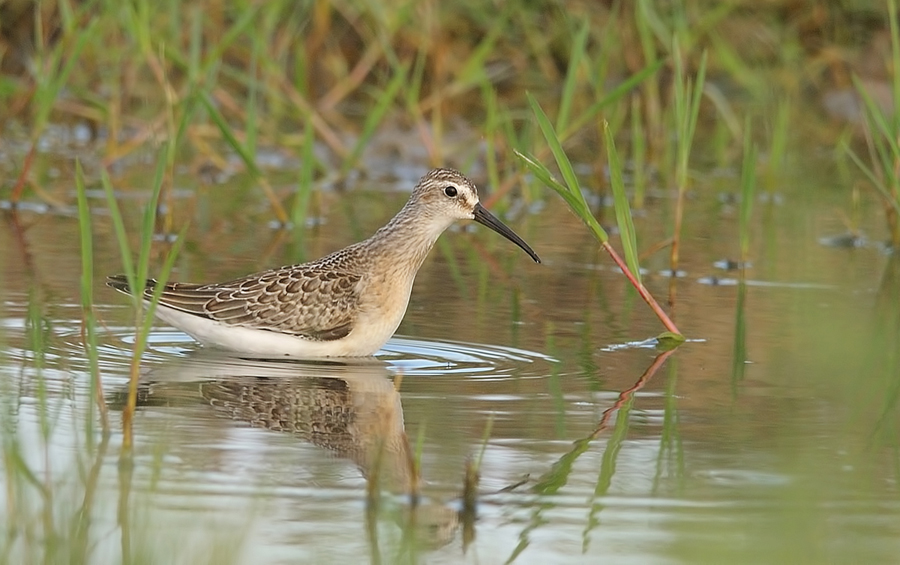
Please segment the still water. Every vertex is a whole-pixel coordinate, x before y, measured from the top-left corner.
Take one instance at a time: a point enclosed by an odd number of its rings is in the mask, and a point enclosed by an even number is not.
[[[0,231],[0,378],[6,470],[2,495],[8,539],[1,544],[6,561],[32,558],[46,531],[55,531],[54,552],[84,555],[91,564],[120,562],[124,553],[148,562],[333,563],[353,562],[496,563],[793,563],[896,562],[900,553],[900,367],[898,351],[900,268],[878,245],[881,211],[864,197],[860,213],[871,238],[861,247],[824,246],[822,238],[844,233],[849,197],[823,163],[813,163],[756,204],[750,265],[743,286],[738,272],[719,269],[716,261],[738,258],[737,211],[728,194],[737,193],[736,181],[700,180],[689,204],[673,317],[690,340],[642,380],[659,352],[640,343],[663,330],[580,224],[552,194],[544,206],[504,218],[545,260],[536,266],[517,248],[482,227],[447,231],[419,274],[406,317],[396,337],[372,360],[326,363],[245,360],[198,348],[186,335],[161,325],[154,330],[142,367],[133,466],[119,466],[121,406],[124,402],[133,334],[131,313],[125,299],[98,283],[95,294],[102,323],[100,363],[115,433],[107,441],[85,425],[91,409],[87,364],[80,336],[78,219],[66,212],[4,214]],[[366,236],[386,221],[406,200],[402,190],[368,190],[362,180],[346,192],[325,191],[316,203],[315,222],[286,236],[266,228],[266,206],[261,194],[230,185],[177,193],[178,205],[192,221],[173,279],[207,282],[319,256]],[[639,242],[647,248],[670,234],[672,200],[662,192],[637,219]],[[100,198],[94,204],[96,279],[121,270],[111,229]],[[466,464],[481,460],[476,521],[467,523],[459,515]],[[645,259],[645,283],[663,303],[667,297],[666,252]],[[226,195],[240,191],[244,208],[234,209]],[[142,199],[122,200],[137,219]],[[418,504],[407,494],[418,487]]]

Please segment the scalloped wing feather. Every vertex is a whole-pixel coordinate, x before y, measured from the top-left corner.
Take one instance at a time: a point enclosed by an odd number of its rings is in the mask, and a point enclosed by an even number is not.
[[[160,303],[168,307],[214,320],[229,325],[269,330],[314,340],[326,341],[340,339],[349,334],[352,329],[359,296],[360,275],[310,265],[303,268],[296,266],[280,268],[264,274],[249,275],[229,282],[203,285],[187,283],[168,283],[161,295]],[[155,286],[155,281],[150,280],[144,292],[145,296],[151,297]]]

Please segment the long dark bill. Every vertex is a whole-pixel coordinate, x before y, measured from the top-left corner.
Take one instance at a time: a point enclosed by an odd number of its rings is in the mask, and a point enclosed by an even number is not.
[[[541,263],[539,256],[535,253],[527,243],[523,240],[512,230],[504,224],[479,203],[476,203],[474,210],[474,220],[488,227],[511,241],[517,245],[530,255],[536,263]]]

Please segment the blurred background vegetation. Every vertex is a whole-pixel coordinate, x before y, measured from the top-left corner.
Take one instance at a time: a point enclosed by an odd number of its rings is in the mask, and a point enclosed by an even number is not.
[[[898,243],[895,141],[879,149],[877,116],[894,126],[893,64],[887,2],[879,1],[578,1],[392,1],[150,2],[74,1],[42,2],[0,1],[0,130],[2,134],[2,196],[15,202],[28,193],[55,205],[74,202],[71,183],[76,155],[84,161],[89,183],[102,166],[115,177],[130,167],[143,167],[162,143],[167,141],[166,191],[184,174],[212,183],[239,173],[265,193],[281,226],[302,219],[310,188],[356,177],[412,180],[430,166],[456,166],[493,187],[493,203],[508,204],[503,197],[518,186],[529,202],[538,196],[523,179],[513,148],[548,157],[525,95],[531,92],[552,119],[585,187],[603,192],[608,184],[602,125],[605,120],[618,140],[638,208],[647,188],[676,186],[678,155],[690,155],[691,162],[739,170],[747,126],[759,150],[756,167],[769,191],[790,180],[784,171],[790,148],[829,152],[846,173],[847,193],[871,183],[883,200],[892,240]],[[693,140],[678,136],[674,54],[684,59],[685,75],[691,78],[705,55],[708,59],[697,134]]]

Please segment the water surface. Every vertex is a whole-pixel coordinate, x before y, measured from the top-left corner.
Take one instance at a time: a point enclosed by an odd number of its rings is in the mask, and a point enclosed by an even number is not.
[[[836,209],[846,204],[825,163],[813,161],[756,209],[751,266],[744,276],[714,266],[738,253],[736,212],[719,194],[732,187],[700,182],[687,219],[674,316],[690,339],[622,403],[619,394],[636,384],[659,352],[636,344],[663,331],[576,219],[554,198],[537,214],[507,218],[546,262],[536,266],[518,249],[485,229],[467,227],[446,233],[420,273],[400,333],[370,360],[327,363],[253,361],[202,350],[179,331],[158,325],[143,363],[133,467],[119,466],[120,436],[85,432],[90,409],[87,366],[80,335],[78,226],[71,214],[22,211],[1,221],[0,376],[7,468],[4,504],[33,519],[19,527],[29,532],[48,519],[61,531],[78,524],[86,530],[91,562],[114,562],[135,546],[156,561],[320,562],[551,563],[890,562],[900,553],[898,426],[898,268],[872,235],[865,247],[831,247],[819,240],[845,230]],[[316,221],[284,237],[265,227],[263,197],[252,192],[250,213],[227,215],[219,199],[183,190],[177,198],[195,214],[174,278],[206,282],[321,255],[370,234],[403,204],[405,193],[359,187],[349,194],[324,193]],[[118,431],[133,341],[132,316],[125,299],[97,283],[97,312],[103,323],[100,362],[114,429]],[[482,453],[477,519],[468,532],[459,514],[465,466]],[[669,234],[669,200],[653,199],[638,221],[638,238],[649,245]],[[120,271],[116,245],[97,199],[96,273],[100,276]],[[669,286],[664,252],[645,260],[647,286],[664,302]],[[23,473],[25,467],[56,498],[49,502]],[[23,541],[4,549],[12,559],[29,554]],[[368,482],[377,479],[381,495],[367,503]],[[421,483],[416,483],[410,461],[421,461]],[[877,227],[879,209],[863,210]],[[408,494],[417,485],[421,495],[416,505]]]

